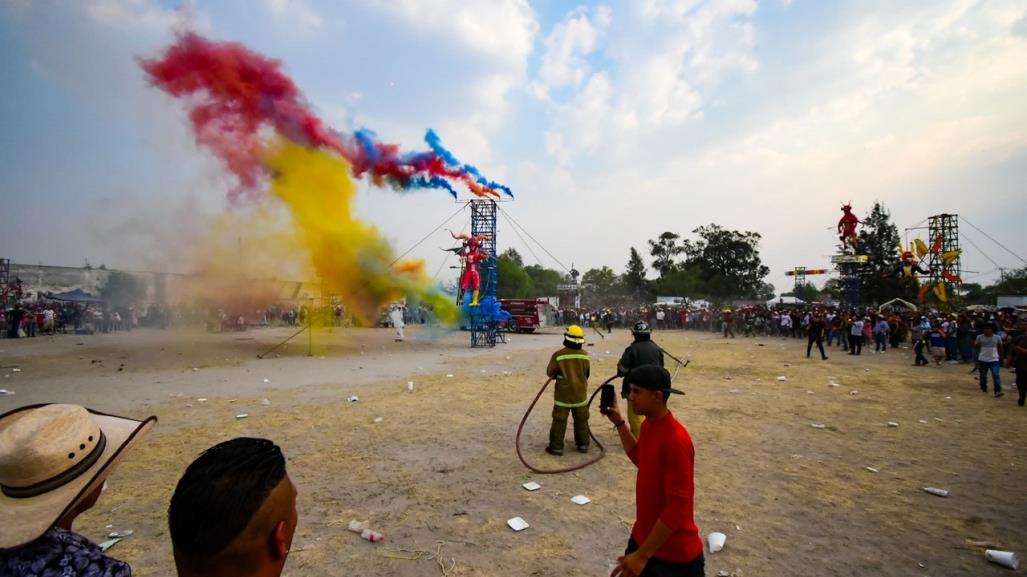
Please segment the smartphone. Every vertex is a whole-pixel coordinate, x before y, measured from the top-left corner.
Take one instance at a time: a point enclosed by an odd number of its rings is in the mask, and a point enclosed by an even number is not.
[[[614,405],[616,392],[613,384],[609,383],[602,385],[600,404],[600,410],[601,414],[608,414],[610,408]]]

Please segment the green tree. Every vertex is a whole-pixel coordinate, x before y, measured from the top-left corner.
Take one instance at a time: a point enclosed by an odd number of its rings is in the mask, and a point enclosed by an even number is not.
[[[875,202],[869,215],[863,220],[856,247],[857,254],[867,255],[869,259],[862,276],[862,300],[867,303],[880,303],[898,297],[915,302],[917,289],[915,283],[894,273],[899,266],[900,256],[898,250],[900,239],[897,227],[891,222],[890,214],[881,202]]]
[[[582,278],[583,295],[586,306],[603,306],[613,304],[623,296],[623,286],[614,271],[606,266],[596,269],[591,269],[585,272]]]
[[[773,284],[761,281],[758,286],[753,295],[754,300],[768,301],[776,297],[776,289]]]
[[[1014,295],[1027,295],[1027,267],[1004,273],[1000,279],[991,285],[983,289],[983,293],[987,304],[997,304],[997,296]]]
[[[706,283],[702,276],[701,270],[696,265],[679,265],[659,279],[653,281],[652,285],[657,295],[666,296],[682,296],[692,298],[705,294]]]
[[[695,240],[687,240],[683,242],[683,249],[686,256],[685,266],[694,268],[705,281],[704,291],[707,297],[715,301],[721,301],[744,297],[753,297],[762,287],[762,281],[769,273],[769,268],[762,264],[758,247],[761,237],[759,232],[728,230],[714,224],[697,228],[692,232],[699,237]]]
[[[548,269],[536,264],[524,267],[524,270],[532,280],[535,292],[535,296],[553,296],[557,294],[557,289],[558,285],[562,284],[564,276],[556,270]]]
[[[622,280],[626,293],[637,303],[643,302],[646,298],[648,290],[646,276],[646,268],[641,256],[635,248],[631,246],[629,259],[625,273],[622,276]]]
[[[812,283],[805,283],[793,289],[792,291],[784,293],[782,296],[793,296],[807,303],[820,301],[821,293]]]
[[[99,288],[100,295],[111,307],[119,308],[140,304],[146,297],[146,288],[145,283],[136,277],[128,273],[120,271],[111,271],[108,276],[103,286]]]
[[[519,262],[520,256],[512,249],[508,249],[497,258],[497,298],[531,298],[534,293],[535,289],[531,279]]]
[[[684,248],[676,243],[681,236],[671,232],[664,232],[659,236],[657,240],[649,240],[650,254],[653,258],[652,267],[663,277],[670,273],[676,266],[676,258],[684,252]]]

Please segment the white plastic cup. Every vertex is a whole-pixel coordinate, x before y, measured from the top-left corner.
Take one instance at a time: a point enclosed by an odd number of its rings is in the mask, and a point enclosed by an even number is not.
[[[708,545],[710,553],[714,553],[723,549],[726,541],[726,535],[719,532],[712,532],[707,536]]]
[[[988,561],[1016,570],[1019,566],[1019,560],[1017,556],[1014,552],[987,549],[985,552],[985,556]]]
[[[361,537],[366,540],[373,543],[382,541],[384,539],[384,535],[380,533],[367,528],[362,531]]]

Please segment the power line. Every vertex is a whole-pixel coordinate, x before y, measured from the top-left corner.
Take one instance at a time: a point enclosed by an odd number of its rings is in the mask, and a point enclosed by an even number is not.
[[[1002,266],[997,263],[983,251],[980,246],[979,246],[964,233],[959,233],[967,243],[968,241],[970,246],[977,248],[977,252],[983,255],[985,259],[987,259],[991,264],[995,265],[995,268],[1002,268]]]
[[[520,239],[529,252],[535,259],[536,262],[540,265],[542,265],[541,259],[537,255],[521,234],[517,229],[511,222],[511,227]],[[503,216],[510,222],[510,218],[503,212]]]
[[[570,269],[567,267],[548,250],[511,216],[506,211],[499,207],[499,211],[503,213],[515,226],[519,228],[530,238],[560,266],[569,274],[571,273]]]
[[[1027,264],[1027,260],[1026,260],[1015,253],[1004,245],[993,238],[986,233],[975,225],[969,221],[964,217],[960,216],[959,218],[968,224],[984,236],[1003,249],[1025,264]]]
[[[468,207],[466,203],[456,211],[434,229],[426,235],[409,249],[395,259],[390,265],[390,267],[394,265],[426,240],[432,235],[448,223],[451,219]]]

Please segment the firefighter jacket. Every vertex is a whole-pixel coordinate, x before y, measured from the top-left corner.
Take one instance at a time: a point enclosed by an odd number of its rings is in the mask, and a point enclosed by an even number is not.
[[[553,353],[546,370],[548,376],[555,379],[555,395],[554,402],[556,406],[571,408],[586,406],[588,402],[587,395],[588,385],[587,381],[590,373],[590,363],[588,354],[584,350],[565,347]]]
[[[630,387],[627,380],[627,375],[633,369],[640,366],[650,364],[664,367],[664,361],[663,354],[659,347],[649,339],[636,340],[626,348],[618,364],[618,373],[625,376],[622,383],[622,398],[627,398],[630,391]]]

